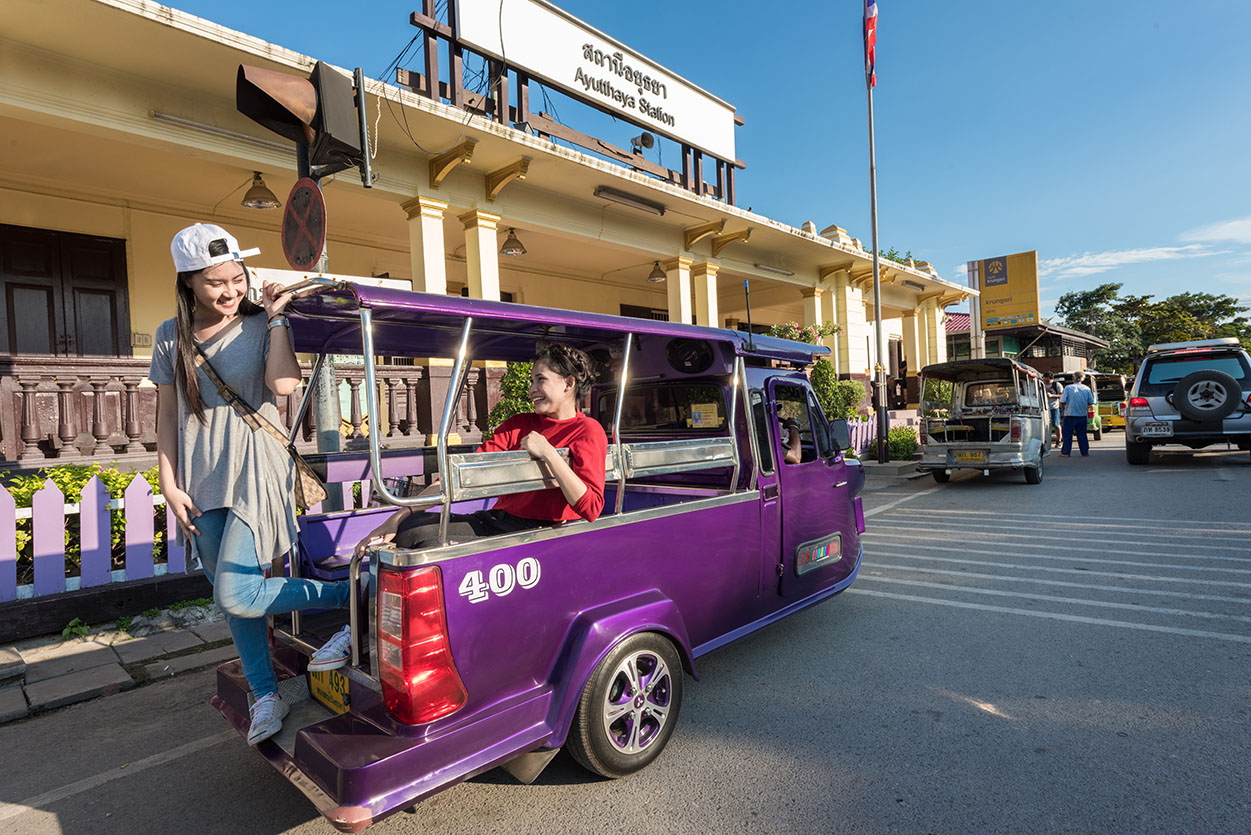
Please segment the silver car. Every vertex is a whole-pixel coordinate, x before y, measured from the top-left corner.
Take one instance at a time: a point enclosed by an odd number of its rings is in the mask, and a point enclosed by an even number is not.
[[[1237,338],[1225,338],[1153,345],[1149,348],[1130,393],[1126,413],[1126,456],[1130,465],[1148,465],[1153,445],[1178,444],[1198,449],[1217,443],[1235,443],[1240,449],[1251,450],[1251,361]]]
[[[916,469],[931,473],[937,482],[946,483],[954,471],[961,468],[980,470],[987,476],[992,469],[1020,470],[1028,484],[1039,484],[1043,476],[1043,462],[1050,450],[1050,414],[1039,372],[1008,357],[952,361],[925,367],[921,372],[922,412],[920,440],[922,457]]]

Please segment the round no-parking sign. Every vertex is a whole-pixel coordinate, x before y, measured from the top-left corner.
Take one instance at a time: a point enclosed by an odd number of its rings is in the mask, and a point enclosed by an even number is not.
[[[284,211],[282,225],[282,242],[284,254],[291,267],[299,272],[313,269],[319,260],[324,249],[326,237],[326,205],[318,184],[310,178],[304,178],[297,181],[289,195]]]

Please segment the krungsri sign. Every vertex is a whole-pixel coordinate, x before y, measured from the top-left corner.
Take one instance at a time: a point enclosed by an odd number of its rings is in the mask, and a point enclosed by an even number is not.
[[[718,158],[734,161],[734,107],[544,0],[460,0],[456,5],[456,29],[459,40],[472,48],[497,59],[571,95]]]

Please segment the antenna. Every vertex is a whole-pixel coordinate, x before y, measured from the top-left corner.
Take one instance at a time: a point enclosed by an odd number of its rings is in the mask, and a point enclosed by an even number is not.
[[[746,304],[746,310],[748,326],[748,347],[754,350],[754,332],[752,328],[750,309],[749,279],[744,279],[744,288]]]

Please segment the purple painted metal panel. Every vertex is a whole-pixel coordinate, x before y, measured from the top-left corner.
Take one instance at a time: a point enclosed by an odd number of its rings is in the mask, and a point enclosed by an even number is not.
[[[148,579],[154,575],[153,555],[154,549],[154,516],[151,485],[140,475],[136,475],[125,491],[124,500],[126,511],[125,544],[125,558],[126,580]]]
[[[0,486],[0,602],[8,602],[16,599],[16,503],[7,490]]]
[[[854,500],[854,509],[857,534],[863,534],[866,530],[866,525],[861,497],[857,496]]]
[[[84,487],[81,494],[80,510],[81,584],[83,588],[110,583],[111,555],[111,516],[108,506],[109,497],[106,488],[97,476],[93,476]]]
[[[811,363],[814,356],[830,352],[823,346],[723,329],[634,318],[357,285],[349,286],[294,300],[288,307],[297,352],[360,353],[359,307],[373,308],[376,352],[391,356],[451,356],[455,351],[461,324],[466,316],[474,316],[476,332],[472,347],[475,359],[526,360],[533,356],[536,333],[546,328],[549,337],[585,345],[621,339],[626,333],[665,338],[684,337],[731,344],[738,355]]]
[[[176,544],[177,528],[177,519],[166,504],[165,520],[167,557],[167,573],[184,573],[187,569],[187,547]]]
[[[33,551],[34,573],[34,592],[36,596],[61,592],[65,591],[65,527],[64,494],[51,480],[47,480],[44,487],[35,494],[32,501]]]

